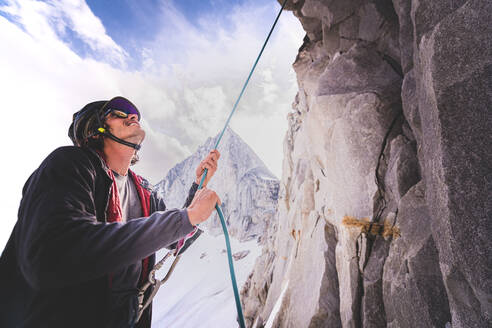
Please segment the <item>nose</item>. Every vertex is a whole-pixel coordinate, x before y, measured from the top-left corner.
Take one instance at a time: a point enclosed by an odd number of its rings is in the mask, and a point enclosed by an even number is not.
[[[134,120],[139,121],[139,118],[137,114],[129,114],[128,117],[130,120]]]

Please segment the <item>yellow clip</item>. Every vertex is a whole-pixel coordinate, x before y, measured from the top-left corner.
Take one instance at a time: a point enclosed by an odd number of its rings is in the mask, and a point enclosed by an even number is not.
[[[101,127],[102,128],[98,128],[98,131],[102,133],[106,132],[105,131],[105,129]]]

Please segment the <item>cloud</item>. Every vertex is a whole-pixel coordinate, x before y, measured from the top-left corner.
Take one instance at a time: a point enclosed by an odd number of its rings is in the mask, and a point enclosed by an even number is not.
[[[84,42],[94,53],[102,56],[107,60],[115,64],[123,65],[128,54],[107,35],[104,27],[100,19],[94,15],[85,1],[81,0],[51,0],[44,2],[33,0],[25,0],[21,1],[7,0],[7,6],[0,7],[1,11],[12,16],[25,30],[29,34],[35,39],[42,40],[47,43],[52,42],[56,43],[61,38],[66,37],[68,32],[72,32]]]
[[[67,134],[72,114],[89,102],[124,95],[137,105],[144,116],[142,124],[148,135],[141,150],[141,160],[134,169],[156,184],[170,168],[190,154],[209,137],[220,132],[240,91],[279,7],[275,2],[258,5],[253,1],[246,2],[221,17],[207,12],[196,22],[190,22],[168,0],[162,3],[154,38],[139,45],[144,61],[139,69],[129,70],[125,65],[126,56],[125,45],[116,44],[106,32],[103,24],[83,1],[47,1],[13,0],[0,7],[0,40],[2,47],[0,54],[2,105],[9,121],[0,129],[4,155],[0,168],[5,173],[3,183],[9,188],[1,188],[0,197],[3,211],[8,220],[3,220],[0,232],[0,245],[5,242],[14,223],[23,185],[30,174],[52,150],[59,146],[71,144]],[[302,41],[303,34],[298,21],[287,11],[282,17],[230,124],[258,154],[275,174],[280,175],[282,156],[282,141],[287,126],[285,117],[289,111],[297,88],[291,64]],[[81,53],[71,40],[73,34],[91,51]]]
[[[164,116],[158,122],[163,131],[168,131],[173,135],[178,135],[193,149],[203,142],[205,136],[215,135],[221,130],[237,98],[277,13],[279,8],[275,2],[258,4],[254,1],[245,2],[224,15],[208,12],[195,22],[191,22],[174,7],[172,1],[165,1],[161,8],[158,31],[154,40],[145,44],[147,58],[153,64],[146,67],[148,73],[158,75],[167,81],[162,89],[169,90],[171,85],[177,93],[169,93],[174,109],[179,108],[179,119],[170,121]],[[236,111],[270,123],[270,131],[286,130],[285,116],[290,110],[297,88],[295,75],[291,67],[304,34],[297,19],[289,12],[284,12],[267,46]],[[279,176],[281,167],[283,133],[275,134],[271,133],[268,142],[256,142],[255,123],[246,119],[239,125],[251,124],[240,129],[249,133],[241,136],[262,156],[275,153],[277,159],[265,160],[266,164]]]

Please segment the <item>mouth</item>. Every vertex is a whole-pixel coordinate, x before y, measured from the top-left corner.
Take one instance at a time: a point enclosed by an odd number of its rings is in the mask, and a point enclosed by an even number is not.
[[[127,123],[128,126],[137,125],[135,126],[140,126],[139,122],[135,121],[131,121]]]

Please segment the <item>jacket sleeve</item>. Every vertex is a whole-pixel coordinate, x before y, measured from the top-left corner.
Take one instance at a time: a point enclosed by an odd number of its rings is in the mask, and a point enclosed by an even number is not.
[[[163,198],[154,190],[151,195],[151,211],[160,210],[165,210],[166,208]],[[198,188],[198,183],[197,185],[194,181],[191,187],[190,187],[188,196],[183,207],[184,210],[190,205],[196,192]],[[170,250],[176,249],[179,240],[165,247]],[[196,226],[194,229],[199,230],[199,234],[195,232],[197,238],[203,231]]]
[[[151,213],[155,211],[161,210],[165,210],[166,206],[164,200],[160,194],[155,190],[153,190],[151,194]],[[190,187],[188,196],[187,197],[183,206],[183,208],[187,208],[191,203],[198,188],[198,183],[197,185],[194,181],[191,187]]]
[[[184,208],[188,207],[191,203],[197,190],[199,185],[194,182],[193,183],[191,187],[190,187],[188,196],[183,207]]]
[[[97,278],[137,262],[181,238],[194,229],[188,218],[186,210],[155,211],[150,217],[132,220],[125,223],[104,223],[97,220],[95,214],[95,177],[96,171],[85,153],[73,146],[56,150],[50,155],[31,178],[21,204],[16,235],[16,249],[21,271],[31,286],[37,289],[48,288],[57,288]]]

